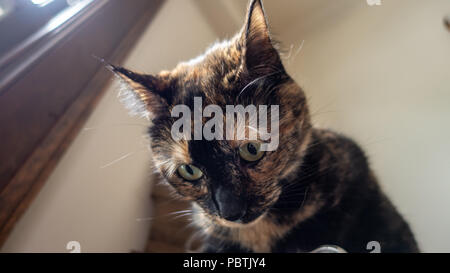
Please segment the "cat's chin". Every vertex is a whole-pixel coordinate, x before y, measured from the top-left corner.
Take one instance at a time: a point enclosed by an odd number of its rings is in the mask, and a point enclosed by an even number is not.
[[[237,221],[229,221],[223,218],[219,217],[214,217],[215,222],[220,225],[225,227],[236,228],[248,227],[252,226],[258,222],[265,217],[266,213],[267,212],[262,212],[264,213],[253,214],[243,218]]]
[[[217,215],[210,214],[206,212],[203,208],[196,203],[192,203],[192,207],[195,212],[193,218],[194,222],[195,222],[201,226],[206,222],[210,224],[217,225],[230,228],[241,228],[250,227],[256,224],[262,220],[267,215],[268,209],[261,212],[257,213],[248,214],[239,221],[230,221],[223,218]]]

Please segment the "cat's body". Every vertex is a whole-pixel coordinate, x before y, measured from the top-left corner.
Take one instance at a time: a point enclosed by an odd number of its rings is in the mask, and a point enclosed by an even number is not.
[[[157,170],[182,198],[192,202],[194,206],[194,222],[205,237],[204,251],[217,252],[292,252],[309,251],[325,244],[337,245],[351,252],[365,252],[367,244],[372,241],[378,241],[383,252],[414,252],[418,249],[409,227],[381,191],[361,149],[350,140],[329,131],[315,129],[311,123],[306,97],[303,91],[286,72],[270,37],[262,5],[259,0],[251,0],[245,26],[233,39],[212,46],[205,54],[189,62],[181,63],[172,71],[164,71],[156,75],[139,74],[120,67],[108,66],[124,81],[132,110],[149,117],[152,122],[149,132],[154,163]],[[270,114],[269,120],[276,116],[278,122],[275,137],[278,144],[276,150],[261,150],[265,142],[260,129],[245,123],[233,127],[231,136],[256,130],[258,134],[258,139],[199,139],[192,138],[174,139],[171,129],[177,120],[170,113],[178,105],[195,112],[195,98],[201,98],[204,105],[213,105],[224,111],[228,105],[259,106],[279,106],[279,115]],[[220,121],[226,118],[221,114],[217,114]],[[200,123],[206,124],[207,119],[201,119]]]
[[[217,227],[209,233],[204,251],[211,252],[309,252],[323,245],[336,245],[349,252],[367,252],[373,249],[367,245],[372,241],[379,243],[382,252],[417,252],[418,248],[410,229],[391,203],[381,191],[375,178],[369,168],[365,155],[352,140],[327,130],[313,129],[311,144],[307,151],[302,165],[291,179],[282,182],[289,186],[263,220],[244,228],[231,228]],[[198,221],[205,221],[201,217]]]

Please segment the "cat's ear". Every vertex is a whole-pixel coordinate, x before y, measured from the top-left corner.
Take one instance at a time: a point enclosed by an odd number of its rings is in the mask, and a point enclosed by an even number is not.
[[[171,99],[171,92],[169,88],[169,83],[168,78],[160,75],[155,76],[146,74],[140,74],[124,68],[108,64],[107,68],[111,70],[116,76],[118,76],[123,84],[120,95],[121,100],[123,101],[125,105],[132,113],[151,118],[156,116],[167,115],[169,112],[169,107]]]
[[[283,66],[277,50],[275,48],[272,40],[270,36],[269,28],[263,6],[260,0],[251,0],[248,9],[245,24],[241,34],[241,42],[244,47],[245,61],[247,68],[251,73],[262,74],[272,73],[278,70],[283,70]]]

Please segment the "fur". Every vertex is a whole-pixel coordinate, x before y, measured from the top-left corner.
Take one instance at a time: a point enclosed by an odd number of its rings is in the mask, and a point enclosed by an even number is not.
[[[164,71],[156,75],[147,75],[110,65],[110,69],[124,82],[129,98],[137,100],[135,110],[151,119],[149,133],[155,167],[181,197],[192,202],[194,209],[194,222],[205,237],[204,252],[287,252],[310,251],[324,244],[336,244],[351,252],[365,252],[367,243],[371,241],[379,241],[383,252],[418,252],[418,247],[407,224],[382,192],[362,150],[352,140],[330,131],[315,128],[311,123],[308,107],[304,92],[286,72],[270,35],[262,3],[258,0],[251,0],[246,21],[241,30],[234,38],[214,45],[202,55],[188,62],[181,63],[171,71]],[[215,104],[224,109],[226,105],[280,105],[279,145],[277,150],[268,152],[257,162],[247,162],[240,158],[237,150],[245,142],[237,140],[207,140],[176,141],[171,138],[171,126],[175,120],[169,114],[173,106],[183,104],[193,109],[193,97],[201,97],[204,105]],[[231,199],[246,207],[245,214],[239,222],[225,220],[221,216],[215,194],[220,189],[226,189]],[[177,174],[177,168],[182,164],[194,164],[205,174],[197,181],[187,181]],[[235,130],[249,131],[247,126]]]

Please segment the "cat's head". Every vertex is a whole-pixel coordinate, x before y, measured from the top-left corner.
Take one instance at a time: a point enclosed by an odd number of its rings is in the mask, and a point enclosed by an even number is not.
[[[124,82],[130,98],[132,110],[148,116],[152,120],[149,131],[154,164],[162,175],[175,189],[183,197],[194,202],[202,209],[202,213],[217,223],[224,225],[246,224],[252,222],[269,210],[278,199],[285,186],[282,181],[293,173],[301,163],[301,159],[307,146],[311,127],[305,97],[301,89],[286,72],[276,49],[270,36],[262,4],[259,0],[252,0],[249,6],[246,21],[241,31],[231,40],[216,44],[209,48],[206,53],[188,62],[181,63],[171,71],[163,71],[156,75],[139,74],[120,67],[110,67]],[[209,105],[216,105],[223,110],[224,116],[218,118],[225,122],[223,129],[227,126],[225,115],[227,105],[279,106],[279,120],[278,147],[272,151],[261,151],[260,145],[265,142],[259,138],[251,141],[234,139],[222,140],[200,140],[174,139],[171,132],[173,124],[178,120],[170,115],[176,105],[185,105],[194,113],[194,97],[202,99],[203,108]],[[235,126],[235,132],[248,132],[253,129],[248,123]],[[209,118],[202,118],[203,125]]]

